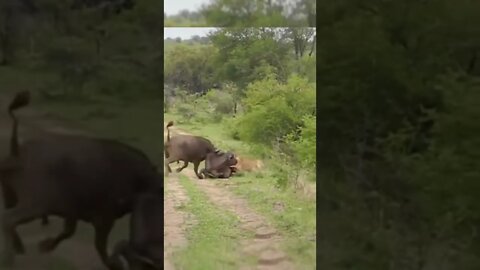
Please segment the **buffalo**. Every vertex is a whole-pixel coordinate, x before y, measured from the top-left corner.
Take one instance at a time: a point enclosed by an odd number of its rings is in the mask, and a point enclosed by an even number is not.
[[[205,168],[201,170],[201,174],[208,178],[228,178],[233,175],[236,171],[235,165],[237,164],[237,160],[235,154],[231,152],[225,152],[219,151],[215,153],[211,153],[207,154],[205,161]]]
[[[130,219],[130,236],[128,241],[124,240],[116,244],[113,254],[110,260],[115,269],[122,270],[156,270],[163,269],[163,199],[155,194],[147,193],[141,195],[137,200]]]
[[[115,140],[76,135],[51,134],[40,139],[28,140],[19,146],[17,133],[18,123],[13,111],[28,105],[30,98],[29,92],[23,92],[16,95],[8,110],[13,122],[10,144],[10,155],[0,163],[0,181],[4,196],[5,211],[1,215],[1,231],[4,237],[4,250],[1,263],[6,266],[13,265],[16,252],[21,244],[21,240],[17,234],[16,227],[36,219],[52,216],[62,217],[65,223],[63,231],[55,238],[47,239],[42,242],[49,250],[53,250],[62,240],[69,238],[74,234],[78,220],[93,224],[95,234],[94,239],[95,247],[103,263],[110,269],[107,252],[108,237],[116,220],[131,212],[135,201],[139,194],[150,192],[163,198],[163,178],[149,158],[142,151]]]
[[[198,172],[199,164],[207,158],[207,154],[218,152],[210,140],[199,136],[187,135],[177,135],[171,138],[169,128],[174,125],[172,120],[167,125],[167,140],[164,149],[166,161],[165,162],[165,168],[169,174],[172,171],[169,164],[174,162],[183,161],[184,165],[175,171],[180,172],[187,167],[189,162],[193,162],[195,173],[199,179],[203,179],[203,176]]]

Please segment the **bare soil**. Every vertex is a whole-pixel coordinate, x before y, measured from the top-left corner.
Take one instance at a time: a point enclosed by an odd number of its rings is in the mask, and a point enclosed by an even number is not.
[[[193,216],[189,215],[183,211],[181,209],[188,203],[189,199],[184,189],[179,182],[178,176],[171,175],[168,179],[165,187],[166,191],[164,202],[164,270],[174,270],[175,268],[171,258],[174,252],[186,246],[187,245],[186,234],[187,225],[193,225],[195,221]]]

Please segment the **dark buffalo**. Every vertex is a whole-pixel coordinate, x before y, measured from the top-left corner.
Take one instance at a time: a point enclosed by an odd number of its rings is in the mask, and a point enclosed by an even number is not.
[[[52,250],[60,241],[73,236],[78,220],[93,224],[95,233],[95,247],[102,261],[108,266],[107,243],[109,234],[116,220],[131,212],[136,197],[142,193],[151,191],[163,197],[163,179],[147,156],[140,151],[125,144],[113,140],[70,135],[51,135],[45,138],[26,141],[19,147],[17,133],[18,123],[13,111],[26,105],[30,102],[28,93],[22,93],[17,95],[8,110],[13,119],[13,126],[11,140],[11,155],[0,163],[0,178],[5,198],[6,209],[0,218],[4,240],[4,253],[2,259],[4,265],[13,265],[16,247],[21,241],[16,232],[16,226],[50,215],[61,217],[65,223],[64,230],[57,238],[47,240]]]
[[[189,162],[194,163],[194,170],[198,178],[202,180],[203,176],[198,172],[199,164],[207,158],[207,154],[218,152],[210,140],[199,136],[187,135],[177,135],[171,138],[170,137],[170,132],[169,127],[173,126],[173,121],[170,121],[167,125],[167,140],[164,148],[166,160],[165,167],[168,173],[172,172],[169,164],[180,160],[184,162],[184,165],[175,171],[180,172],[187,167]]]
[[[159,270],[163,268],[163,198],[155,194],[147,193],[139,197],[132,213],[130,221],[130,237],[128,241],[120,241],[115,247],[111,260],[111,265],[114,265],[117,270]]]
[[[230,152],[223,152],[219,151],[215,153],[208,153],[205,162],[205,168],[201,170],[201,174],[208,178],[229,178],[236,171],[234,166],[238,163],[234,153]]]

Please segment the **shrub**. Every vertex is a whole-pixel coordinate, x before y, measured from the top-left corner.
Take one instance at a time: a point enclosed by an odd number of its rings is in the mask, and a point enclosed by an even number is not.
[[[293,150],[296,160],[298,160],[302,166],[311,168],[315,168],[316,164],[316,116],[307,115],[303,117],[303,127],[300,128],[300,135],[298,139],[295,138],[294,134],[290,134],[287,137],[287,143]]]
[[[233,113],[234,105],[234,100],[233,95],[227,92],[219,90],[211,90],[206,94],[206,98],[213,108],[213,112],[216,114],[229,114]]]
[[[284,97],[279,96],[274,98],[273,98],[261,106],[258,107],[241,117],[238,122],[238,130],[240,137],[244,140],[255,143],[271,144],[273,142],[277,141],[290,133],[298,123],[298,121],[295,114],[288,105]]]
[[[273,142],[283,141],[285,136],[295,131],[303,122],[302,117],[315,114],[316,106],[315,102],[316,94],[314,86],[305,79],[293,75],[285,84],[277,81],[274,76],[269,76],[263,80],[251,84],[247,87],[246,96],[242,101],[246,112],[239,118],[237,129],[240,138],[249,142],[269,144]]]
[[[176,106],[176,110],[178,114],[182,117],[185,122],[188,122],[193,118],[195,109],[194,106],[191,105],[187,103],[181,103]]]

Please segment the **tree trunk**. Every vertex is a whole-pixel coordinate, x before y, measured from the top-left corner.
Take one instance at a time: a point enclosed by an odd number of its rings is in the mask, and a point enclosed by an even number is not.
[[[304,54],[307,43],[307,40],[302,38],[299,39],[299,43],[300,51],[299,49],[300,54],[300,58],[302,58]]]
[[[295,59],[298,60],[299,58],[299,47],[297,41],[294,41],[295,53]]]
[[[310,56],[311,56],[315,50],[316,42],[316,36],[315,34],[312,44],[311,49],[309,55]]]

